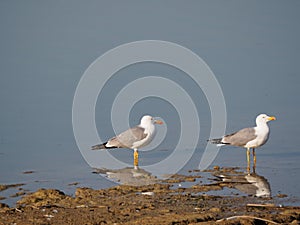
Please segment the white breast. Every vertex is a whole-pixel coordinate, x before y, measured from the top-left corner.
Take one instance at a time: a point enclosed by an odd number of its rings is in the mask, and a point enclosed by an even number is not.
[[[133,149],[136,148],[140,148],[145,146],[149,144],[153,139],[156,133],[155,127],[152,123],[151,125],[145,128],[145,132],[143,133],[147,134],[146,138],[143,139],[134,143],[132,147]]]
[[[254,127],[255,131],[256,138],[248,142],[245,146],[247,148],[256,148],[265,144],[268,139],[269,135],[269,128],[266,124],[265,126]]]

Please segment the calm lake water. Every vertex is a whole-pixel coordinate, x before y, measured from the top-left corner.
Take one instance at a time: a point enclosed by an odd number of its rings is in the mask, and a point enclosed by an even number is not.
[[[268,143],[257,151],[257,173],[267,179],[271,186],[273,197],[280,193],[287,194],[289,198],[280,200],[284,204],[300,205],[300,186],[299,171],[300,151],[298,145],[300,121],[299,92],[300,78],[299,74],[300,6],[299,1],[271,1],[231,2],[203,1],[186,3],[178,1],[166,2],[154,1],[150,2],[130,1],[132,3],[95,1],[87,4],[81,1],[43,2],[30,1],[22,2],[1,1],[0,6],[1,47],[0,56],[0,184],[26,183],[23,189],[33,191],[39,188],[56,188],[72,195],[76,187],[106,188],[116,184],[94,173],[80,152],[73,133],[72,120],[72,106],[76,88],[84,72],[93,61],[111,49],[123,44],[140,40],[163,40],[179,44],[191,50],[203,59],[212,70],[223,92],[227,113],[226,132],[232,132],[244,127],[254,125],[255,118],[260,112],[276,116],[278,120],[270,122],[271,135]],[[96,124],[100,138],[104,140],[114,135],[110,119],[111,107],[118,93],[129,83],[146,76],[155,76],[167,78],[175,82],[187,92],[195,105],[200,122],[199,140],[192,157],[179,173],[186,173],[190,169],[197,169],[208,139],[211,126],[211,114],[208,102],[203,91],[185,72],[168,65],[152,62],[147,62],[129,66],[115,73],[110,79],[99,96],[96,107]],[[158,128],[159,132],[166,131],[165,139],[157,146],[156,139],[145,151],[141,151],[140,162],[141,167],[158,162],[170,155],[176,146],[180,135],[180,114],[176,108],[182,106],[182,102],[175,106],[166,100],[153,96],[141,100],[131,108],[129,122],[131,126],[137,124],[142,115],[149,114],[161,117],[165,121],[165,125]],[[224,146],[210,166],[218,165],[222,167],[246,167],[246,150]],[[110,153],[119,160],[129,164],[132,160],[132,151],[119,149]],[[18,198],[7,197],[19,190],[10,189],[0,193],[8,199],[0,201],[13,204]],[[190,150],[188,145],[179,153],[183,156]],[[196,122],[192,117],[186,124],[192,127]],[[124,118],[124,112],[119,112],[119,117]],[[166,89],[165,92],[172,93],[177,91]],[[33,173],[23,174],[27,171],[34,171]],[[68,184],[79,182],[77,186]],[[104,76],[100,70],[98,76]],[[92,145],[98,143],[86,143]]]

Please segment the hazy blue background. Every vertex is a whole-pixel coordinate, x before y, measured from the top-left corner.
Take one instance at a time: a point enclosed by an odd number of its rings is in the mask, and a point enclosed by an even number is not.
[[[92,170],[83,159],[76,145],[72,129],[72,101],[77,84],[87,67],[98,57],[116,46],[133,41],[153,39],[174,42],[190,49],[204,59],[216,76],[223,90],[227,108],[227,131],[231,132],[246,126],[252,126],[256,115],[263,112],[276,116],[278,120],[270,124],[272,132],[268,143],[258,153],[258,173],[269,179],[274,194],[280,192],[300,197],[299,163],[300,153],[298,145],[299,133],[299,104],[300,26],[300,1],[295,1],[130,1],[29,1],[0,1],[0,108],[0,183],[10,183],[23,182],[28,183],[28,188],[45,187],[53,187],[67,189],[66,184],[79,180],[81,186],[106,187],[113,184],[91,173]],[[189,164],[192,169],[197,166],[209,134],[210,125],[209,108],[201,90],[182,72],[164,65],[152,63],[146,63],[126,68],[118,72],[110,81],[115,89],[107,89],[99,99],[97,106],[97,123],[101,137],[109,137],[113,134],[110,123],[101,119],[102,115],[108,116],[110,110],[109,105],[124,84],[144,75],[162,75],[177,82],[189,91],[198,109],[201,122],[201,139],[193,161]],[[144,99],[132,111],[130,123],[137,124],[141,116],[147,112],[161,116],[168,122],[168,129],[173,130],[159,149],[174,149],[174,140],[178,139],[179,117],[172,106],[159,99]],[[222,149],[214,164],[225,166],[245,166],[245,152],[237,148],[226,147]],[[143,158],[145,165],[161,157],[158,151],[153,151]],[[131,151],[117,151],[112,153],[125,161],[131,162]],[[21,174],[29,170],[37,171],[32,174]]]

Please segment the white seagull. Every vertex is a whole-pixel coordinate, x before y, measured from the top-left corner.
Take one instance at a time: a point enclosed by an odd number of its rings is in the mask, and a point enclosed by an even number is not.
[[[133,149],[134,151],[134,166],[137,167],[138,165],[138,149],[147,145],[151,142],[155,135],[156,134],[155,129],[155,124],[162,124],[164,123],[160,120],[154,119],[152,116],[146,115],[141,118],[140,124],[127,130],[112,138],[111,138],[106,142],[98,145],[92,146],[92,150],[104,149],[117,148],[126,148]]]
[[[209,140],[211,143],[216,144],[219,146],[225,145],[229,145],[234,146],[243,147],[247,149],[247,159],[248,171],[250,167],[250,149],[252,148],[254,167],[254,169],[256,165],[256,161],[255,148],[259,147],[265,144],[267,141],[269,137],[269,128],[267,124],[267,122],[272,121],[270,120],[275,120],[277,119],[273,116],[269,116],[265,114],[261,114],[257,116],[256,121],[256,127],[246,128],[240,130],[234,133],[223,136],[222,138],[214,139]]]

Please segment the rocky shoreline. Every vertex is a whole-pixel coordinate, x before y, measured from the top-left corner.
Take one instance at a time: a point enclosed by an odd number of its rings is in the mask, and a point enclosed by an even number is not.
[[[96,190],[89,188],[77,188],[74,195],[65,195],[62,191],[53,189],[40,189],[35,192],[26,194],[17,202],[16,207],[10,207],[4,204],[0,204],[0,224],[14,224],[18,225],[33,224],[86,224],[90,225],[103,224],[218,224],[300,224],[300,207],[284,206],[276,205],[271,197],[257,197],[254,195],[239,195],[225,196],[213,195],[207,192],[223,189],[225,187],[229,188],[236,187],[237,182],[233,181],[217,181],[210,184],[203,184],[199,183],[188,187],[181,187],[175,184],[184,181],[193,181],[199,178],[199,175],[183,176],[185,175],[175,175],[168,179],[157,183],[140,186],[128,185],[120,185],[106,189]]]

